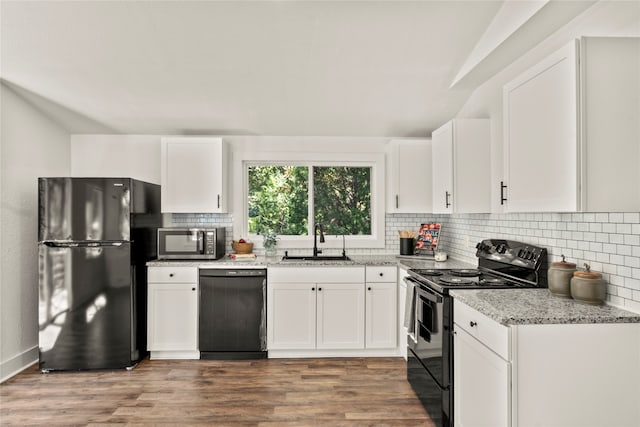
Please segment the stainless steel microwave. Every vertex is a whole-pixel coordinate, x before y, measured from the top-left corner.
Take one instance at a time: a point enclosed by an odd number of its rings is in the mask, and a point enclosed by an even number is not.
[[[158,259],[219,259],[225,255],[225,228],[158,228]]]

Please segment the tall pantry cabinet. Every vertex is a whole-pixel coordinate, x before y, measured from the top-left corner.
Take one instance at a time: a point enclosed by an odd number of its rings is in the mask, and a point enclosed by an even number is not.
[[[504,86],[504,125],[505,167],[502,191],[502,203],[508,212],[640,211],[640,127],[637,122],[640,114],[640,38],[600,37],[584,37],[573,41],[528,70]]]

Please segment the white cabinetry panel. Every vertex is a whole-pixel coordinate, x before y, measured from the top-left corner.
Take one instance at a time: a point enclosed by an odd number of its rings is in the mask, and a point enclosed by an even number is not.
[[[219,213],[226,212],[226,184],[228,163],[226,145],[221,138],[203,137],[168,137],[162,139],[161,153],[162,165],[161,170],[162,192],[162,211],[177,213]]]

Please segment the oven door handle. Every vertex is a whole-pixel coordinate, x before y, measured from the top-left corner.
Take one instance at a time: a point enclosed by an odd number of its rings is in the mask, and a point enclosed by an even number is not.
[[[435,303],[440,303],[443,301],[443,297],[430,290],[425,288],[423,283],[418,280],[412,277],[408,276],[403,279],[406,283],[412,283],[416,288],[418,295]]]

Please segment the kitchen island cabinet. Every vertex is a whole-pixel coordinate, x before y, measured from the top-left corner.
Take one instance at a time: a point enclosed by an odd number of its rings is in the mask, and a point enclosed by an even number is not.
[[[162,137],[161,154],[162,212],[177,213],[227,213],[227,193],[226,188],[228,156],[226,144],[221,138],[207,137]]]
[[[507,212],[573,212],[577,211],[608,212],[614,211],[633,212],[640,210],[640,170],[637,166],[640,155],[640,128],[637,123],[640,111],[640,38],[584,37],[570,43],[520,75],[504,86],[504,179],[501,190],[502,202]]]
[[[580,426],[640,426],[640,322],[640,315],[608,307],[585,306],[571,300],[560,300],[549,295],[546,289],[454,291],[454,421],[457,426],[489,425],[496,426],[530,426],[537,425],[565,427]],[[537,302],[541,305],[538,314],[531,315],[532,308]]]
[[[198,269],[194,267],[148,267],[147,349],[151,359],[200,359],[198,346]]]
[[[434,131],[432,135],[432,205],[433,213],[481,213],[490,212],[491,208],[490,189],[491,182],[489,174],[490,168],[490,147],[491,139],[489,119],[453,119]]]

